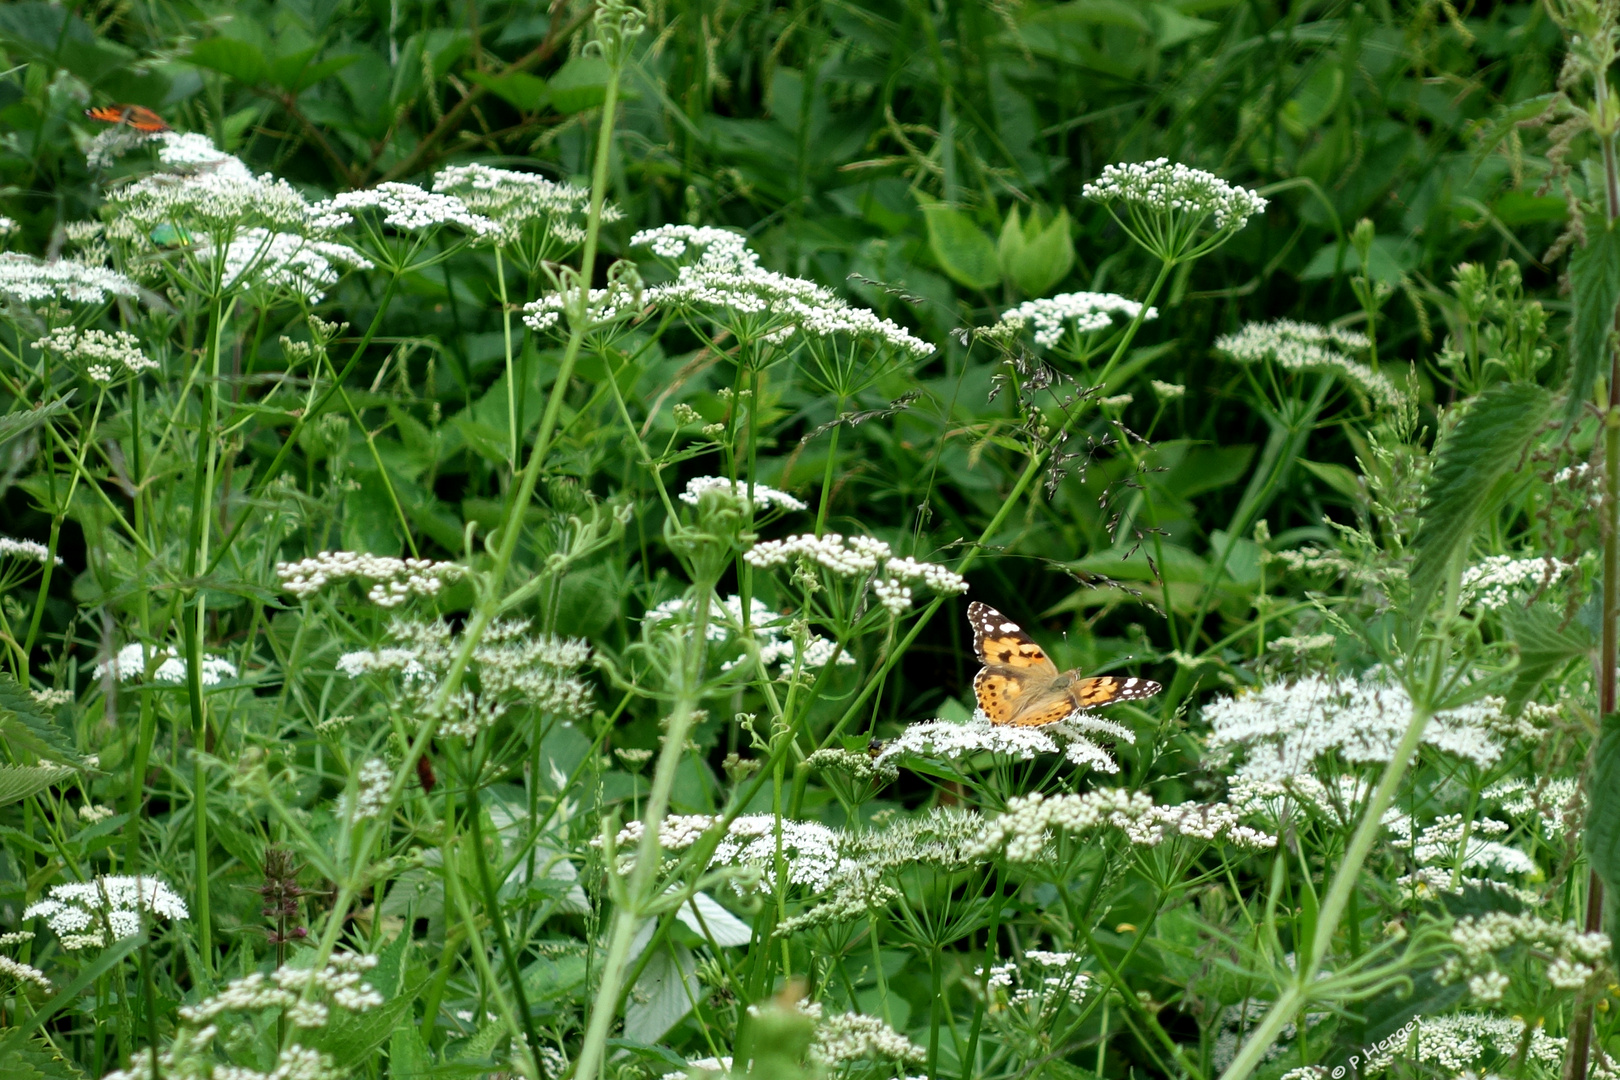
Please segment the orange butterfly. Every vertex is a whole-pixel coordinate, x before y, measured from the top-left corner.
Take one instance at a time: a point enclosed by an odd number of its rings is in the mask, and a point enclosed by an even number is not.
[[[1111,676],[1080,677],[1077,671],[1061,672],[1036,642],[1016,624],[986,604],[972,602],[967,613],[974,636],[974,649],[983,666],[973,681],[978,705],[992,723],[1022,726],[1040,726],[1065,720],[1075,713],[1118,702],[1157,695],[1162,686],[1147,679]]]
[[[86,110],[86,115],[97,120],[114,124],[125,124],[142,133],[151,134],[172,130],[171,126],[160,116],[150,109],[137,105],[124,104],[97,107]]]

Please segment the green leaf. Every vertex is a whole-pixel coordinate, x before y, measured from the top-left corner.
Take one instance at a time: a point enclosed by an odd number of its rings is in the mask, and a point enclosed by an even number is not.
[[[432,1058],[415,1024],[404,1024],[392,1031],[389,1043],[389,1076],[398,1080],[415,1080],[427,1077],[432,1070]]]
[[[1589,792],[1590,803],[1584,845],[1592,868],[1612,890],[1620,887],[1620,714],[1611,714],[1603,718],[1601,735],[1593,756]]]
[[[19,410],[0,416],[0,447],[51,419],[68,411],[69,397],[62,397],[35,408]]]
[[[1003,280],[995,244],[967,215],[943,203],[923,204],[931,251],[946,274],[963,286],[987,290]]]
[[[582,55],[571,60],[550,79],[548,86],[551,107],[559,113],[567,114],[580,112],[601,105],[605,99],[610,68],[602,57]]]
[[[76,762],[78,758],[68,734],[40,708],[29,693],[8,673],[0,672],[0,734],[16,760],[38,760],[43,757]]]
[[[1609,353],[1611,336],[1614,330],[1616,309],[1620,304],[1620,235],[1611,224],[1594,216],[1587,223],[1587,243],[1571,256],[1570,277],[1572,297],[1571,347],[1572,373],[1565,418],[1567,424],[1574,422],[1591,393],[1596,379]]]
[[[248,42],[226,37],[215,37],[196,42],[191,48],[188,59],[195,65],[219,72],[247,86],[255,86],[264,79],[269,69],[266,59],[258,47]]]
[[[1545,607],[1511,608],[1504,614],[1508,630],[1519,651],[1519,662],[1514,681],[1508,695],[1508,712],[1516,714],[1533,695],[1543,680],[1570,661],[1587,656],[1594,645],[1590,631],[1581,623],[1573,620],[1566,626],[1558,613]]]
[[[318,49],[310,48],[291,55],[279,57],[270,62],[267,71],[269,81],[293,93],[299,93],[352,65],[362,57],[360,53],[350,53],[332,57],[316,62],[311,62]]]
[[[503,75],[472,71],[467,71],[464,76],[470,81],[485,88],[523,112],[535,112],[549,100],[549,87],[544,79],[525,72],[513,72]]]
[[[9,1031],[0,1046],[0,1062],[6,1061],[10,1055],[20,1048],[33,1030],[43,1024],[63,1008],[80,1002],[80,994],[147,941],[144,935],[138,934],[118,940],[81,968],[72,983],[61,989],[40,1008]]]
[[[1070,219],[1065,209],[1043,228],[1033,214],[1027,223],[1020,223],[1019,211],[1015,205],[1006,219],[997,247],[998,262],[1003,272],[1026,297],[1042,297],[1069,273],[1075,261]]]
[[[0,764],[0,805],[16,802],[58,783],[68,780],[76,774],[77,770],[69,766],[54,765],[24,766]]]
[[[1366,500],[1366,493],[1357,474],[1345,466],[1333,463],[1321,463],[1301,458],[1297,462],[1308,471],[1337,492],[1357,505],[1363,504]]]
[[[1442,585],[1457,555],[1463,551],[1479,526],[1497,510],[1512,482],[1527,444],[1541,426],[1551,406],[1550,393],[1533,384],[1499,384],[1486,390],[1467,407],[1467,411],[1438,448],[1438,458],[1427,484],[1415,546],[1416,556],[1411,575],[1411,610],[1415,619],[1424,612]]]
[[[412,1004],[425,980],[421,980],[381,1006],[362,1013],[334,1010],[326,1027],[320,1030],[318,1039],[312,1040],[315,1047],[332,1055],[340,1069],[360,1069],[401,1023],[408,1023]]]

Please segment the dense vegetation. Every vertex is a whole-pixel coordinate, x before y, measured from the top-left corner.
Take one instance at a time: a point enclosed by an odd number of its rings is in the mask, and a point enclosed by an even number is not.
[[[28,3],[0,6],[0,1001],[0,1076],[239,1080],[457,1076],[1054,1077],[1605,1077],[1620,1074],[1619,986],[1604,919],[1620,882],[1620,728],[1614,727],[1620,484],[1620,100],[1610,90],[1620,12],[1610,0],[1485,5],[1177,0],[710,3]]]

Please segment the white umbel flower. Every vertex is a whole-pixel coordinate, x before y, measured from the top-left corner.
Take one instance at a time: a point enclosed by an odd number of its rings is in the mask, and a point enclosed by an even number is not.
[[[8,976],[15,982],[32,984],[39,989],[48,992],[53,988],[51,982],[40,969],[6,956],[0,956],[0,975]]]
[[[34,343],[37,348],[82,365],[96,382],[110,382],[115,374],[139,375],[144,372],[160,367],[141,350],[138,337],[121,330],[109,332],[97,329],[79,330],[73,327],[62,327],[51,332]]]
[[[458,197],[469,210],[493,220],[500,226],[502,243],[511,243],[521,238],[526,227],[537,224],[543,228],[546,240],[554,240],[565,247],[583,243],[585,232],[580,220],[588,211],[590,196],[589,189],[571,184],[557,183],[539,175],[473,163],[445,168],[434,176],[432,191]],[[623,214],[610,204],[603,204],[602,221],[609,222],[619,220]]]
[[[172,920],[183,920],[189,918],[188,905],[164,882],[156,877],[118,875],[96,877],[93,881],[52,886],[47,898],[30,905],[23,911],[23,919],[42,918],[68,949],[110,944],[112,940],[132,936],[139,932],[142,910],[150,916]]]
[[[478,237],[486,237],[499,233],[500,226],[490,218],[472,212],[459,197],[435,191],[428,191],[415,185],[396,182],[386,182],[374,188],[342,193],[312,208],[312,217],[324,224],[335,225],[359,212],[375,211],[385,225],[405,232],[416,232],[448,226],[456,227]]]
[[[1132,744],[1136,739],[1129,727],[1084,713],[1060,723],[1038,727],[993,724],[980,712],[972,720],[964,723],[940,719],[910,724],[899,736],[884,745],[876,760],[883,764],[898,764],[909,758],[931,758],[957,762],[985,753],[1001,757],[1028,761],[1041,754],[1063,754],[1074,764],[1109,773],[1118,772],[1117,762],[1089,736],[1100,734]]]
[[[1204,716],[1210,725],[1209,747],[1218,753],[1243,753],[1235,775],[1241,779],[1278,781],[1310,771],[1317,759],[1332,753],[1354,765],[1388,762],[1412,715],[1412,702],[1405,689],[1375,676],[1335,678],[1310,675],[1291,683],[1272,683],[1238,696],[1220,698],[1205,707]],[[1435,713],[1423,734],[1423,743],[1486,767],[1499,760],[1503,748],[1491,731],[1500,721],[1504,704],[1501,699],[1488,697],[1468,705]]]
[[[706,492],[719,490],[739,500],[748,500],[750,488],[746,481],[733,481],[728,478],[708,476],[694,478],[688,481],[684,490],[677,498],[691,505],[697,505]],[[779,507],[784,510],[799,511],[807,509],[807,504],[792,495],[768,485],[757,483],[752,485],[753,502],[760,508]]]
[[[373,264],[348,245],[305,237],[298,234],[251,228],[236,233],[222,252],[221,280],[225,288],[254,285],[285,291],[312,303],[319,302],[326,292],[339,278],[338,266],[361,270],[373,269]],[[206,255],[209,249],[204,246],[199,249]]]
[[[154,682],[177,684],[186,683],[188,670],[186,660],[180,657],[173,648],[160,648],[144,647],[138,643],[132,643],[123,647],[109,662],[96,664],[95,675],[98,680],[110,673],[122,683],[144,677],[149,660],[161,660],[150,676]],[[238,670],[232,662],[216,655],[203,654],[200,682],[204,685],[217,685],[220,681],[238,678]]]
[[[113,270],[70,259],[40,260],[23,253],[0,253],[0,292],[28,304],[51,300],[75,303],[103,303],[110,297],[136,297],[138,289],[134,282]]]
[[[623,282],[614,281],[604,288],[595,288],[588,290],[585,312],[586,327],[593,329],[613,323],[622,316],[630,316],[640,312],[645,293]],[[577,295],[552,292],[524,305],[524,323],[536,331],[550,330],[561,325],[562,315],[577,304]]]
[[[22,540],[0,536],[0,559],[10,558],[43,564],[51,561],[52,557],[47,546],[36,541]],[[62,565],[64,560],[58,555],[54,560],[55,565]]]
[[[875,538],[827,533],[820,536],[804,534],[760,542],[744,554],[744,560],[757,569],[775,569],[794,564],[816,565],[838,578],[868,581],[877,600],[892,613],[899,614],[910,607],[910,592],[906,584],[920,584],[944,595],[959,595],[968,589],[966,578],[944,566],[907,557],[895,557],[889,544]]]
[[[466,570],[457,563],[416,558],[399,558],[344,551],[324,551],[303,560],[277,562],[275,569],[283,589],[303,600],[311,599],[330,583],[353,578],[372,583],[366,597],[384,609],[397,607],[413,596],[430,597],[437,596],[444,584],[458,580]]]
[[[1407,396],[1389,378],[1341,351],[1362,352],[1370,346],[1369,340],[1359,332],[1283,319],[1268,323],[1250,323],[1237,333],[1221,336],[1215,343],[1214,350],[1237,362],[1247,364],[1270,362],[1289,371],[1335,373],[1360,389],[1379,406],[1393,408],[1405,403]]]
[[[1509,555],[1490,556],[1464,570],[1461,580],[1460,603],[1464,605],[1475,604],[1485,610],[1498,610],[1514,600],[1554,585],[1570,571],[1571,565],[1548,556],[1519,558]]]
[[[1158,318],[1157,308],[1148,308],[1144,316],[1141,304],[1111,293],[1071,292],[1047,298],[1028,301],[1003,314],[1000,321],[1010,324],[1032,324],[1034,340],[1042,347],[1053,348],[1061,341],[1065,329],[1072,326],[1075,333],[1082,335],[1108,329],[1114,325],[1116,319],[1132,320],[1141,315],[1145,322]]]
[[[1104,203],[1119,201],[1135,204],[1148,210],[1197,217],[1209,216],[1216,231],[1241,228],[1250,217],[1265,211],[1267,200],[1248,189],[1230,184],[1208,172],[1170,161],[1162,157],[1146,163],[1123,163],[1106,166],[1097,180],[1083,186],[1082,192],[1086,197]]]

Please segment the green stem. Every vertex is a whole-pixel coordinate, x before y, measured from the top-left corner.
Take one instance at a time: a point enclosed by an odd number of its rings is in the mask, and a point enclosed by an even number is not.
[[[1371,848],[1383,830],[1382,816],[1392,803],[1432,714],[1431,709],[1414,705],[1410,721],[1361,819],[1318,912],[1316,929],[1307,954],[1299,960],[1296,974],[1219,1080],[1244,1080],[1249,1077],[1286,1026],[1309,999],[1309,990],[1322,966]]]

